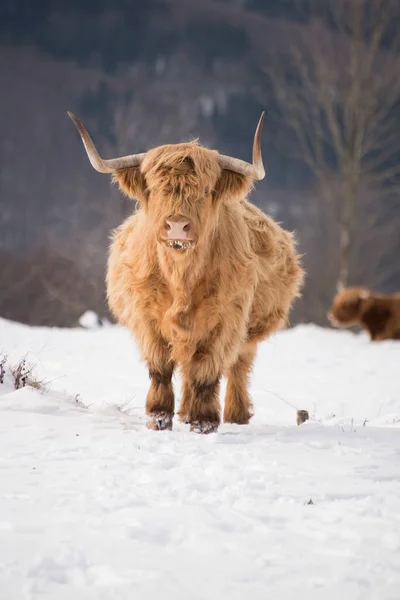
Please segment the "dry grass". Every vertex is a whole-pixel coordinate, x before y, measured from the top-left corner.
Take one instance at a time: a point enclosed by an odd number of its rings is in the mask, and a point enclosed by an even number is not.
[[[0,351],[0,384],[4,384],[6,380],[11,381],[16,391],[25,387],[29,387],[38,391],[44,394],[51,391],[49,387],[51,380],[47,381],[36,376],[35,371],[35,364],[28,361],[26,356],[20,359],[15,365],[11,365],[8,361],[7,355]],[[62,398],[71,404],[82,409],[88,409],[90,405],[86,405],[79,394],[66,395],[62,393],[60,399]],[[56,393],[57,398],[61,395]]]
[[[0,353],[0,384],[4,384],[6,376],[9,376],[12,380],[15,390],[17,390],[27,386],[42,392],[47,392],[47,384],[44,379],[41,379],[36,376],[34,371],[35,367],[34,363],[28,362],[26,355],[18,361],[15,365],[11,365],[8,361],[7,355],[3,353]]]
[[[6,364],[7,360],[6,356],[0,355],[0,384],[2,384],[4,383],[4,379],[6,372]]]
[[[35,365],[27,361],[26,357],[24,357],[15,365],[9,367],[13,380],[14,384],[14,388],[17,390],[27,386],[31,387],[39,391],[44,392],[47,390],[46,381],[39,379],[35,376],[34,371]]]

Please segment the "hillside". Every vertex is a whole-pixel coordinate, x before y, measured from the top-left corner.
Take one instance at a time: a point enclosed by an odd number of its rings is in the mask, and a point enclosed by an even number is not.
[[[0,6],[0,81],[4,92],[0,100],[0,315],[34,324],[76,325],[76,317],[88,308],[105,314],[103,278],[109,232],[133,209],[133,204],[120,196],[108,179],[91,170],[75,131],[65,113],[70,109],[84,121],[104,157],[144,150],[155,145],[200,137],[201,143],[249,160],[254,129],[262,110],[267,110],[262,144],[268,178],[256,185],[250,199],[289,229],[295,229],[308,274],[303,303],[297,303],[291,323],[310,321],[326,324],[325,314],[334,291],[337,265],[337,226],[319,198],[309,167],[291,152],[293,137],[285,120],[278,119],[265,71],[266,57],[284,48],[291,41],[310,35],[310,22],[299,14],[293,0],[212,0],[86,1],[43,0],[40,4],[6,0]],[[372,201],[359,216],[358,241],[353,246],[353,282],[391,293],[400,286],[400,275],[394,257],[398,252],[400,239],[392,225],[400,218],[398,196],[385,203]],[[56,290],[51,282],[60,280],[58,273],[48,277],[49,268],[45,266],[33,288],[21,286],[21,282],[30,281],[41,265],[32,265],[31,256],[47,255],[51,264],[76,264],[63,274],[64,284]],[[10,303],[8,297],[21,290],[38,305]],[[372,237],[364,221],[380,223]],[[76,290],[72,298],[60,298],[64,288]],[[48,283],[49,290],[37,298],[36,291]],[[84,292],[87,282],[98,294]],[[321,34],[330,37],[334,32],[324,29]],[[77,273],[83,274],[74,288]],[[68,315],[68,302],[74,307]]]

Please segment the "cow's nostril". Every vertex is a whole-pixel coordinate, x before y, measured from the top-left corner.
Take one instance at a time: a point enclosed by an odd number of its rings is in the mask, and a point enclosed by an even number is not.
[[[168,220],[166,219],[164,223],[164,230],[166,234],[169,239],[187,239],[188,232],[191,228],[190,221],[182,220],[176,221],[178,220]]]

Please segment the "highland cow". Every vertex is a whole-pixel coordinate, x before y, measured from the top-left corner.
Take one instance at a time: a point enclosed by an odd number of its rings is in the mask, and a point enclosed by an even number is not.
[[[334,299],[331,309],[328,314],[328,318],[334,326],[344,328],[357,325],[366,330],[372,341],[379,341],[391,339],[400,339],[400,294],[390,296],[386,296],[370,292],[367,288],[347,288],[338,293]]]
[[[303,273],[292,235],[246,200],[254,181],[263,179],[265,173],[262,160],[260,143],[263,115],[258,124],[253,145],[253,164],[223,155],[192,142],[160,146],[141,154],[106,160],[99,156],[89,135],[81,123],[69,113],[80,134],[92,166],[100,172],[111,174],[123,192],[140,203],[140,208],[113,233],[107,272],[107,292],[109,305],[117,320],[133,333],[148,369],[151,382],[146,401],[147,427],[156,430],[171,429],[175,407],[172,379],[175,368],[180,367],[183,383],[179,414],[181,420],[190,424],[190,431],[205,433],[216,431],[220,422],[219,386],[222,375],[227,377],[224,422],[247,424],[252,415],[252,405],[248,390],[248,380],[258,343],[286,324],[293,299],[299,294]]]

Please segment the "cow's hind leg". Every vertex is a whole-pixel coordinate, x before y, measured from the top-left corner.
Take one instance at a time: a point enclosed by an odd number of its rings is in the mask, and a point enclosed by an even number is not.
[[[188,410],[187,417],[192,432],[207,434],[217,431],[220,421],[220,408],[219,397],[220,379],[221,375],[212,354],[212,349],[205,347],[199,347],[188,362],[182,365],[182,370],[184,381],[184,390],[186,391],[184,410]],[[183,412],[181,407],[181,417],[186,417]]]
[[[236,362],[228,371],[227,387],[226,392],[224,412],[224,422],[243,424],[247,424],[253,415],[252,404],[248,391],[249,377],[256,351],[257,346],[256,342],[247,342],[242,349]]]
[[[174,364],[170,359],[170,355],[166,344],[161,343],[154,348],[153,347],[152,358],[147,360],[149,374],[151,382],[149,391],[146,400],[146,413],[149,417],[147,424],[148,429],[159,430],[172,429],[172,423],[174,412],[174,394],[172,382],[172,377],[174,369]]]

